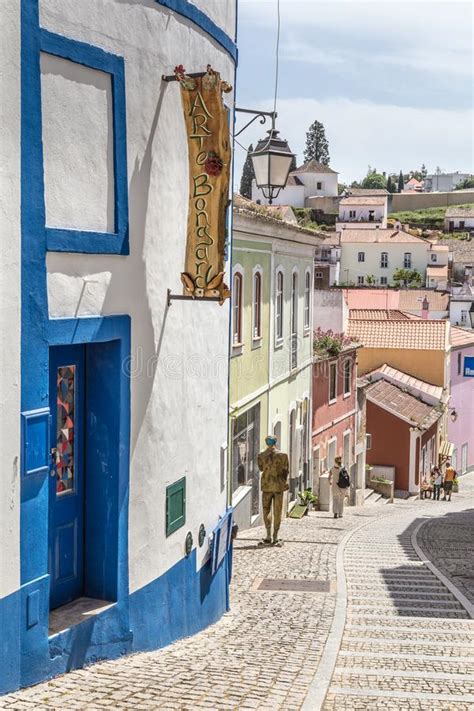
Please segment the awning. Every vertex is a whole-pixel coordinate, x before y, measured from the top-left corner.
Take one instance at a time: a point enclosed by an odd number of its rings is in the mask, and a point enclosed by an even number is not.
[[[454,444],[447,441],[443,441],[440,446],[439,452],[439,456],[447,458],[453,457],[452,456],[454,449]]]

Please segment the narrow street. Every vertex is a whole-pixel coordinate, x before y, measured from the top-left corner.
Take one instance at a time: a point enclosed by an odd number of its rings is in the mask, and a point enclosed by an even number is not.
[[[472,527],[474,523],[473,495],[474,475],[461,479],[461,492],[450,502],[416,501],[369,505],[346,510],[343,519],[335,520],[327,513],[312,513],[300,521],[287,519],[281,529],[285,542],[282,548],[257,549],[261,528],[242,532],[235,544],[231,610],[220,622],[195,637],[182,640],[165,649],[99,664],[1,698],[0,708],[31,709],[191,709],[325,709],[453,709],[465,711],[474,705],[474,620],[438,575],[450,576],[465,597],[467,609],[474,596]],[[437,576],[419,556],[429,558],[440,571]]]

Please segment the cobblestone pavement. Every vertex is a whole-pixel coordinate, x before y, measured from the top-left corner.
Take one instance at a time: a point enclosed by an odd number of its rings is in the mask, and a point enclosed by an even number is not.
[[[473,593],[472,578],[474,567],[474,548],[472,539],[474,509],[465,508],[474,503],[470,483],[462,494],[450,502],[419,501],[413,508],[388,519],[380,519],[355,532],[344,550],[344,564],[347,586],[347,611],[345,628],[333,675],[323,707],[324,711],[358,709],[410,709],[422,711],[445,709],[464,711],[474,708],[474,622],[456,598],[420,560],[412,544],[412,535],[425,516],[437,516],[421,525],[416,537],[425,555],[458,586],[463,581],[463,594]]]
[[[286,542],[282,548],[258,549],[256,545],[263,529],[242,532],[235,544],[234,575],[231,591],[231,611],[215,625],[197,635],[155,652],[139,654],[89,667],[0,699],[0,708],[86,710],[115,709],[157,709],[189,711],[196,709],[252,709],[292,711],[301,708],[310,690],[333,621],[336,598],[335,592],[280,592],[257,590],[260,578],[276,578],[336,581],[336,548],[346,533],[368,523],[349,540],[345,556],[348,586],[347,622],[336,667],[324,708],[329,709],[467,709],[460,697],[473,693],[473,624],[443,585],[417,561],[409,541],[411,528],[428,512],[429,502],[404,502],[347,509],[343,519],[334,520],[328,513],[313,513],[299,521],[287,519],[280,530]],[[453,513],[467,507],[465,499],[452,501]],[[387,692],[406,690],[410,697],[387,698]],[[452,695],[457,705],[443,706],[442,696]]]

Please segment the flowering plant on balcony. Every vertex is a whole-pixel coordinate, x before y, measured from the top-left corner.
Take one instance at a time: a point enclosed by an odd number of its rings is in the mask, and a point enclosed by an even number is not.
[[[338,333],[331,330],[324,331],[319,327],[314,331],[313,338],[313,352],[318,355],[323,355],[327,354],[333,356],[337,356],[343,348],[352,344],[352,339],[348,337],[343,333]]]

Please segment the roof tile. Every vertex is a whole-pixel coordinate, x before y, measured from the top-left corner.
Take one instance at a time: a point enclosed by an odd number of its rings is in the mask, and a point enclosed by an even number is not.
[[[393,413],[395,416],[404,418],[423,428],[428,428],[441,417],[441,411],[436,408],[425,403],[392,383],[383,380],[379,380],[367,388],[366,393],[368,399],[376,404],[381,406]]]
[[[447,346],[447,322],[440,320],[428,320],[424,319],[416,320],[409,319],[405,320],[365,320],[349,319],[348,334],[351,338],[358,341],[366,348],[393,349],[434,350],[440,350],[445,351]]]
[[[347,227],[341,231],[341,243],[383,243],[387,244],[394,243],[422,243],[426,244],[426,240],[424,240],[401,230],[376,228],[360,229]]]

